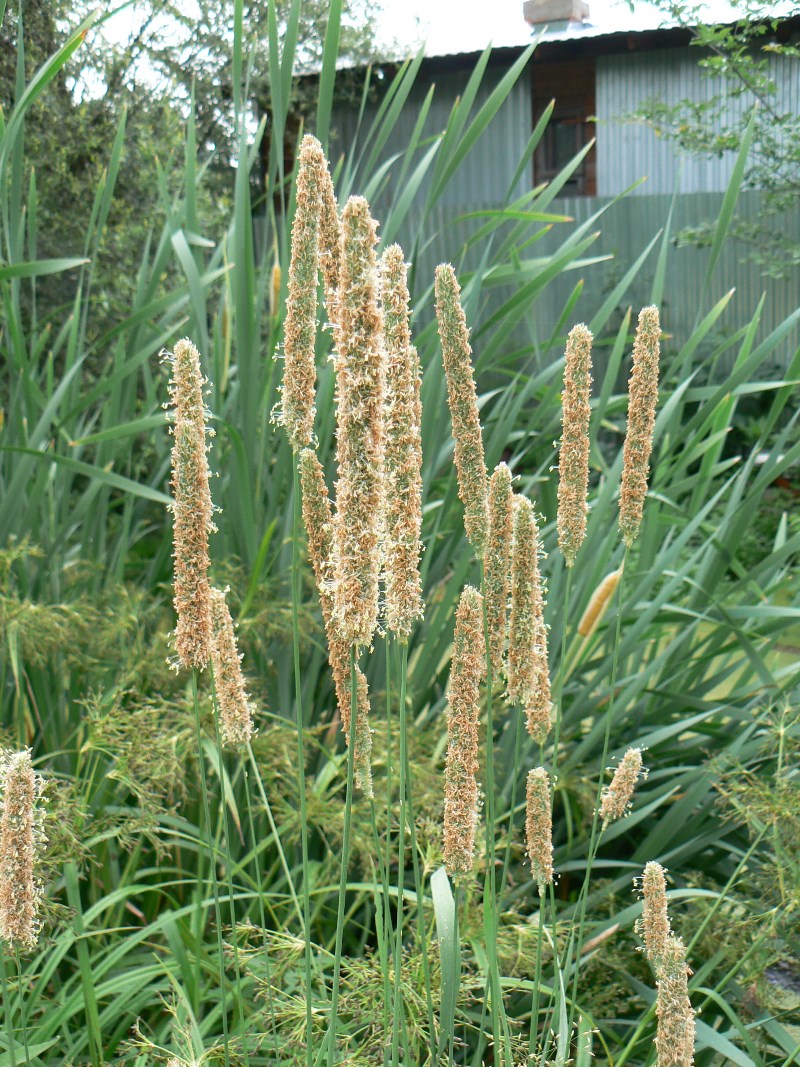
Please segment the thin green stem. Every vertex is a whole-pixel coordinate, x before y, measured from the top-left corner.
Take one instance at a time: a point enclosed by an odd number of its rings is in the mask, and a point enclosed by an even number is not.
[[[18,984],[18,992],[20,1007],[21,1026],[23,1039],[26,1067],[30,1067],[30,1056],[28,1042],[26,1013],[25,1010],[25,999],[23,989],[22,969],[19,949],[15,947],[15,955]]]
[[[538,1030],[538,1020],[540,1001],[540,990],[542,970],[542,949],[544,934],[545,894],[541,892],[540,896],[534,983],[534,988],[532,994],[531,1015],[529,1041],[529,1058],[532,1059],[535,1055]]]
[[[243,769],[245,778],[245,801],[249,832],[253,850],[253,883],[257,890],[258,899],[260,928],[262,932],[264,952],[265,972],[267,987],[267,998],[274,1046],[274,1050],[277,1054],[279,1048],[274,1003],[273,989],[270,972],[269,948],[267,942],[266,918],[263,893],[261,888],[260,873],[258,861],[258,845],[259,839],[256,833],[247,779],[248,775],[246,769]]]
[[[297,762],[301,833],[301,856],[303,880],[303,929],[305,944],[304,960],[306,1023],[306,1063],[310,1067],[313,1061],[312,1028],[311,970],[310,905],[306,788],[305,773],[304,718],[302,708],[302,679],[300,662],[299,609],[301,592],[300,573],[301,490],[300,486],[299,465],[295,461],[293,472],[292,572],[291,579],[293,654],[295,689],[297,741]]]
[[[402,974],[402,933],[404,904],[406,803],[407,789],[406,772],[408,760],[407,751],[405,675],[407,667],[407,645],[403,644],[401,651],[402,661],[400,675],[399,718],[400,744],[399,821],[398,830],[397,905],[397,919],[395,928],[393,1022],[392,1039],[392,1067],[399,1067],[399,1034],[400,1018],[404,1010],[401,990]]]
[[[13,1022],[12,1003],[11,992],[6,965],[5,946],[0,945],[0,967],[2,967],[3,993],[3,999],[10,1063],[10,1067],[16,1067],[16,1040]]]

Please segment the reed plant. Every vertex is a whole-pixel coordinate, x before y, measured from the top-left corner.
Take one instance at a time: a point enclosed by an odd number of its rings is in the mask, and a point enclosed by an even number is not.
[[[24,116],[83,40],[81,27],[21,92],[0,133],[0,336],[9,373],[3,378],[0,483],[1,742],[46,771],[51,804],[43,813],[41,933],[6,970],[5,1062],[355,1064],[575,1062],[787,1065],[798,1056],[792,1002],[770,977],[796,967],[785,915],[796,915],[793,849],[780,824],[793,814],[797,722],[781,710],[796,702],[797,538],[786,515],[760,559],[746,570],[739,557],[751,516],[800,459],[795,399],[800,359],[790,351],[779,382],[766,373],[799,317],[763,337],[757,307],[747,327],[723,333],[729,297],[702,303],[691,335],[669,336],[668,225],[598,308],[585,305],[577,288],[554,332],[525,364],[510,333],[568,269],[589,270],[597,219],[579,227],[550,212],[576,160],[550,185],[485,216],[434,279],[414,269],[423,238],[391,251],[425,181],[424,223],[433,234],[443,198],[530,56],[525,55],[477,109],[488,50],[440,136],[422,151],[418,136],[396,162],[407,181],[381,205],[380,247],[371,213],[380,196],[380,159],[419,73],[419,57],[398,68],[386,100],[337,168],[325,165],[338,22],[329,21],[315,142],[300,142],[296,174],[286,175],[278,136],[265,155],[270,188],[282,187],[287,211],[254,219],[247,169],[256,157],[244,120],[229,228],[203,236],[191,116],[181,188],[163,195],[163,226],[153,229],[128,318],[94,339],[91,279],[123,160],[123,128],[87,219],[86,256],[41,262],[35,252],[36,183],[25,181]],[[211,454],[195,419],[172,439],[190,464],[171,488],[161,347],[202,354],[190,377],[216,436]],[[771,397],[758,439],[744,456],[728,455],[724,441],[742,397]],[[173,565],[168,505],[187,525],[173,592],[183,617],[177,650],[195,678],[168,671]],[[277,129],[284,128],[295,46],[273,26],[270,56]],[[74,304],[43,314],[35,299],[38,277],[72,271]],[[651,304],[636,335],[627,306],[631,277],[652,265]],[[564,235],[555,253],[531,262],[525,246],[545,225]],[[698,384],[695,365],[731,357],[728,380]],[[247,47],[240,17],[231,58],[241,72]],[[714,269],[731,220],[726,208],[715,233]],[[525,172],[542,131],[538,127],[519,166]],[[181,494],[203,479],[197,507]],[[743,803],[731,766],[752,789]],[[772,776],[753,801],[760,769]]]

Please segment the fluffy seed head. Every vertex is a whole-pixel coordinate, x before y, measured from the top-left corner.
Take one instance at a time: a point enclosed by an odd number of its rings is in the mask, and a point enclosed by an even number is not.
[[[174,520],[174,603],[177,615],[176,641],[179,666],[202,669],[207,665],[211,652],[211,627],[208,536],[215,528],[212,521],[213,507],[210,493],[206,435],[207,412],[203,400],[204,379],[200,367],[200,354],[189,339],[178,341],[172,355],[166,355],[172,370],[170,393],[173,445],[171,486],[173,491],[172,511]]]
[[[35,876],[36,855],[44,842],[41,826],[40,802],[43,788],[42,778],[32,769],[30,751],[4,752],[0,758],[0,791],[2,795],[2,810],[0,814],[0,936],[14,950],[32,948],[37,941],[39,930],[38,910],[41,890]]]
[[[335,340],[337,336],[336,327],[338,312],[338,291],[340,280],[342,249],[342,230],[338,207],[332,180],[326,166],[321,174],[321,195],[319,229],[319,255],[324,284],[325,302],[330,322],[333,326]]]
[[[623,453],[623,467],[621,489],[619,527],[626,545],[630,547],[637,536],[642,517],[647,484],[658,393],[660,334],[659,312],[657,307],[651,305],[640,312],[634,344],[632,373],[629,382],[628,424]]]
[[[589,437],[592,334],[584,324],[578,324],[570,332],[566,347],[562,412],[562,437],[559,460],[559,475],[557,524],[559,545],[568,567],[572,567],[586,532],[586,523],[590,441]]]
[[[499,463],[492,475],[489,484],[489,501],[488,536],[485,560],[485,596],[489,649],[493,676],[499,679],[504,671],[504,657],[507,627],[508,602],[510,586],[511,547],[513,536],[513,493],[511,483],[511,472],[505,463]]]
[[[220,717],[220,734],[224,745],[238,747],[246,746],[253,734],[253,706],[248,697],[241,668],[241,656],[238,651],[233,623],[226,599],[226,592],[212,587],[211,594],[212,629],[213,635],[211,657],[214,673],[214,680]]]
[[[668,940],[672,933],[669,920],[667,906],[665,870],[659,863],[650,861],[645,866],[642,880],[643,908],[641,922],[641,932],[645,947],[646,955],[657,971],[667,950]]]
[[[540,895],[544,895],[546,885],[552,883],[554,874],[553,870],[552,821],[550,798],[550,781],[545,768],[539,767],[530,770],[527,780],[526,833],[528,855],[531,865],[532,876],[538,887]]]
[[[350,197],[342,213],[343,253],[339,298],[338,350],[335,358],[337,403],[337,457],[338,461],[337,512],[335,531],[335,620],[343,640],[358,647],[370,646],[377,622],[379,581],[381,563],[380,540],[383,503],[385,358],[382,315],[378,303],[377,263],[375,255],[376,225],[370,216],[367,201],[361,197]]]
[[[387,375],[386,381],[385,442],[386,500],[385,533],[386,620],[388,627],[401,642],[407,642],[415,620],[424,616],[419,561],[422,547],[420,538],[422,514],[420,365],[416,349],[411,343],[409,328],[409,296],[403,252],[398,245],[391,245],[384,253],[382,259],[382,292]]]
[[[686,950],[682,941],[673,935],[667,938],[665,950],[656,973],[657,991],[656,1006],[657,1024],[655,1042],[657,1054],[657,1067],[692,1067],[694,1060],[695,1032],[695,1015],[688,995],[688,977],[690,972],[686,962]]]
[[[614,773],[610,784],[603,792],[601,800],[600,813],[604,827],[610,822],[624,816],[629,806],[635,786],[642,771],[642,761],[641,750],[637,748],[630,748],[625,752]]]
[[[452,421],[456,467],[459,485],[459,495],[464,506],[464,518],[466,533],[479,558],[483,558],[488,528],[488,506],[487,477],[482,436],[466,319],[459,299],[460,289],[453,267],[447,263],[437,267],[435,273],[436,313],[447,382],[449,407]]]
[[[539,567],[539,558],[542,553],[533,506],[526,498],[517,496],[515,504],[511,578],[511,609],[509,631],[508,674],[508,700],[526,708],[530,736],[539,736],[545,721],[549,723],[551,711],[550,687],[546,625],[544,619],[544,602],[543,585]]]
[[[299,149],[296,188],[296,209],[292,230],[287,302],[284,332],[284,372],[281,419],[294,451],[306,446],[312,441],[315,410],[316,360],[315,355],[318,269],[319,265],[318,247],[322,181],[327,172],[325,157],[319,141],[311,135],[305,135]]]
[[[578,624],[577,630],[579,635],[588,638],[596,629],[606,612],[622,575],[623,568],[621,567],[605,577],[594,591],[586,608]]]
[[[333,613],[334,609],[333,584],[335,569],[334,558],[334,521],[323,470],[316,453],[311,449],[303,449],[299,457],[303,517],[308,536],[309,552],[319,594],[328,648],[328,653],[342,727],[349,747],[350,739],[351,705],[349,646],[342,638],[334,624]],[[372,779],[370,755],[372,740],[369,718],[370,705],[367,680],[360,668],[356,666],[357,694],[356,742],[354,760],[356,783],[368,797],[372,797]]]
[[[443,852],[445,867],[453,876],[470,874],[474,863],[475,833],[478,816],[478,768],[479,687],[484,668],[483,641],[482,595],[474,587],[466,586],[462,592],[457,611],[447,717],[448,733],[445,779],[444,826]]]

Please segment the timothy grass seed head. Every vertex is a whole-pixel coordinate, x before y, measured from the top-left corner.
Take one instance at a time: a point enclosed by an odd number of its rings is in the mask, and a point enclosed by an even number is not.
[[[490,478],[489,489],[488,537],[485,559],[485,596],[489,649],[493,676],[499,679],[504,671],[504,656],[507,630],[508,601],[510,588],[511,550],[513,535],[513,495],[510,470],[505,463],[499,463]]]
[[[628,421],[623,453],[623,467],[620,500],[619,526],[624,541],[629,548],[637,536],[641,522],[646,494],[658,391],[660,340],[660,327],[658,307],[650,306],[641,310],[634,341],[632,373],[629,382]]]
[[[571,330],[567,340],[562,405],[562,437],[559,458],[559,474],[557,524],[559,545],[568,567],[572,567],[586,532],[586,523],[590,440],[589,436],[592,334],[584,324],[578,324]]]
[[[661,961],[667,950],[668,941],[672,933],[668,915],[665,870],[659,863],[652,861],[645,865],[642,880],[643,908],[640,926],[640,931],[644,942],[646,954],[657,973]]]
[[[604,827],[610,822],[623,817],[626,813],[630,804],[636,784],[643,769],[641,752],[640,748],[630,748],[625,752],[614,773],[610,785],[602,792],[600,812]]]
[[[238,651],[233,623],[226,599],[227,590],[211,589],[212,633],[212,661],[217,700],[220,717],[220,733],[223,744],[227,746],[240,747],[247,745],[253,734],[253,717],[254,709],[246,691],[241,665],[241,655]]]
[[[540,895],[544,895],[545,887],[553,881],[554,874],[553,867],[552,820],[549,777],[544,767],[530,769],[527,779],[526,828],[527,851],[531,867],[533,880],[537,883]]]
[[[686,950],[682,940],[674,936],[668,936],[656,975],[657,992],[656,1003],[657,1024],[655,1042],[657,1057],[657,1067],[692,1067],[694,1060],[695,1034],[695,1015],[688,995],[688,978],[690,973],[686,960]]]
[[[2,808],[0,814],[0,936],[13,949],[30,949],[36,944],[40,926],[38,915],[41,889],[36,877],[36,861],[43,843],[41,801],[44,781],[33,769],[29,750],[18,752],[3,752],[0,758],[0,793],[2,797]]]

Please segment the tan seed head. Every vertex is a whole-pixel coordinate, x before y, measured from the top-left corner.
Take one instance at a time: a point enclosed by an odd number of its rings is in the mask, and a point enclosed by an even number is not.
[[[650,305],[640,312],[634,343],[632,372],[629,382],[628,423],[623,453],[623,467],[621,487],[619,526],[626,545],[630,547],[637,536],[643,513],[644,502],[646,495],[658,392],[660,341],[660,325],[658,308]]]
[[[546,885],[552,883],[554,875],[553,867],[552,820],[549,777],[544,767],[530,769],[527,780],[526,830],[527,849],[533,880],[537,883],[540,895],[544,895]]]
[[[611,821],[621,818],[625,815],[630,804],[635,787],[642,770],[642,761],[641,750],[637,748],[631,748],[626,751],[616,769],[609,785],[603,792],[601,800],[600,813],[604,827]]]
[[[669,936],[656,973],[657,994],[656,1001],[657,1024],[655,1042],[657,1057],[657,1067],[692,1067],[694,1060],[695,1032],[695,1015],[688,995],[688,977],[690,972],[686,962],[686,950],[682,941],[674,936]]]
[[[508,604],[510,588],[511,550],[513,535],[513,495],[510,470],[505,463],[499,463],[492,475],[489,484],[489,517],[488,536],[485,560],[485,579],[484,583],[489,648],[493,677],[498,680],[503,674],[505,669],[504,658],[508,618]]]
[[[666,952],[668,940],[672,933],[668,916],[665,871],[663,867],[656,862],[650,861],[645,866],[642,879],[643,907],[641,922],[641,932],[647,956],[657,972],[661,960]]]
[[[250,742],[253,732],[253,706],[248,697],[241,668],[241,656],[238,651],[233,623],[226,599],[227,590],[211,589],[212,628],[213,636],[211,657],[214,673],[214,681],[220,717],[220,732],[223,745],[237,747],[245,746]]]
[[[0,792],[2,796],[2,810],[0,814],[0,936],[14,950],[31,948],[36,944],[40,926],[38,914],[41,891],[35,873],[37,854],[44,842],[41,826],[40,804],[43,788],[42,778],[33,770],[29,750],[19,752],[4,752],[0,758]]]
[[[586,326],[580,324],[571,329],[566,348],[562,410],[562,437],[559,460],[559,475],[557,524],[559,545],[568,567],[572,567],[586,532],[586,524],[590,441],[589,437],[592,335]]]

